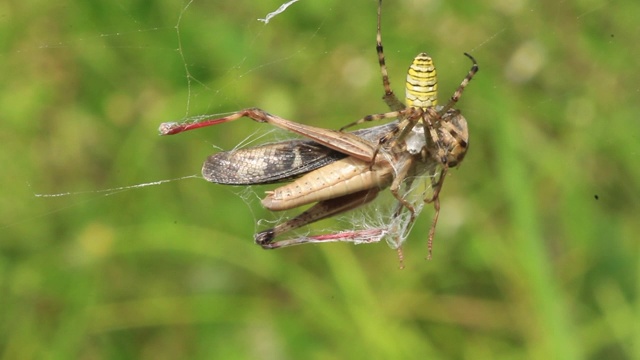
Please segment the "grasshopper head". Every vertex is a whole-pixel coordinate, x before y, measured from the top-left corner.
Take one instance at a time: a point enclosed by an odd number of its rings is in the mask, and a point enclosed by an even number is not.
[[[469,136],[467,122],[465,118],[461,114],[459,110],[451,109],[442,115],[441,121],[436,126],[438,127],[437,131],[441,140],[442,147],[436,150],[431,156],[435,156],[437,161],[450,168],[458,166],[465,156],[469,146]]]

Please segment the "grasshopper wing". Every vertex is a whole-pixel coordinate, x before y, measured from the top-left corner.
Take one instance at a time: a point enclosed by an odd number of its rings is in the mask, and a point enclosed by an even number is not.
[[[266,144],[258,146],[217,153],[208,157],[203,166],[202,171],[203,177],[210,182],[231,185],[267,184],[291,180],[311,171],[348,156],[308,140],[291,140],[282,142]]]
[[[217,153],[209,156],[203,165],[202,172],[204,178],[208,181],[221,184],[236,185],[267,184],[288,181],[349,156],[309,140],[289,140],[281,142],[267,144]],[[397,126],[397,122],[354,131],[353,134],[365,140],[375,143],[383,136]]]

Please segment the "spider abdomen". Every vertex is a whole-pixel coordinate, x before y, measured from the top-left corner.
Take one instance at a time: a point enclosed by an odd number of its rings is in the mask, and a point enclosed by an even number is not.
[[[406,83],[406,106],[424,108],[437,105],[437,78],[436,69],[434,64],[432,58],[425,53],[419,53],[414,59],[408,71]]]

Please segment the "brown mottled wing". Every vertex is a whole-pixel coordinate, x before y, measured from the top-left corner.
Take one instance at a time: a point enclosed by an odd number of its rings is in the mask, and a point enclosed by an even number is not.
[[[217,153],[209,156],[203,165],[202,172],[205,179],[211,182],[223,184],[234,185],[265,184],[289,180],[348,156],[308,140],[293,140],[283,142],[267,144],[253,147]]]
[[[209,156],[203,165],[202,172],[204,178],[211,182],[230,185],[243,185],[275,183],[291,180],[309,172],[349,156],[331,149],[310,140],[290,140],[276,143],[271,143],[248,148],[244,148],[217,153]],[[398,122],[393,122],[387,124],[359,130],[352,133],[368,141],[374,142],[393,128]]]

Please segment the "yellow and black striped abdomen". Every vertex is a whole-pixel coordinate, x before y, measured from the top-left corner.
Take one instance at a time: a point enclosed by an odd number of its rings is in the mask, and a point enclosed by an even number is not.
[[[435,66],[431,57],[424,53],[420,53],[414,59],[408,71],[406,85],[406,105],[409,107],[417,107],[424,108],[437,105],[437,79]]]

